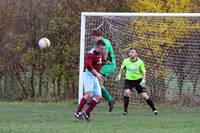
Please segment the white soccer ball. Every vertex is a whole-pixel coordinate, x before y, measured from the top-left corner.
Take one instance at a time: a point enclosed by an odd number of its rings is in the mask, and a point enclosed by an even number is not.
[[[40,39],[38,44],[41,49],[50,47],[50,40],[47,38],[45,37]]]

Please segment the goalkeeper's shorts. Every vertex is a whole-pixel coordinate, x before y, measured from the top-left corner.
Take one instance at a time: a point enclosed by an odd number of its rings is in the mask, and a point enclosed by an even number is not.
[[[130,80],[126,79],[124,84],[124,88],[122,89],[130,89],[132,91],[133,88],[135,88],[135,90],[136,90],[138,94],[140,94],[144,92],[146,92],[146,88],[142,87],[140,84],[140,83],[142,80],[143,79],[134,80]]]
[[[103,75],[107,75],[108,76],[113,74],[116,68],[116,64],[114,63],[110,63],[112,64],[106,64],[101,67],[100,73]]]

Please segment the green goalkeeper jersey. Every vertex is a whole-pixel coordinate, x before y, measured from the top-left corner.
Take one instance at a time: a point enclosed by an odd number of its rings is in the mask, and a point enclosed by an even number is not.
[[[107,39],[103,37],[102,40],[105,44],[105,49],[104,49],[107,53],[108,51],[108,58],[107,56],[106,61],[108,61],[113,62],[111,63],[115,65],[116,63],[115,59],[115,55],[110,41]],[[93,47],[94,48],[96,44],[94,44]]]
[[[126,58],[123,62],[121,66],[121,69],[126,69],[126,79],[129,80],[136,80],[141,79],[144,73],[146,72],[144,62],[140,59],[138,57],[136,61],[131,61],[130,58]]]
[[[106,60],[112,62],[112,64],[116,64],[115,61],[115,56],[111,43],[108,39],[104,38],[102,38],[102,40],[105,44],[105,49],[104,49],[107,53],[108,51],[108,56]]]

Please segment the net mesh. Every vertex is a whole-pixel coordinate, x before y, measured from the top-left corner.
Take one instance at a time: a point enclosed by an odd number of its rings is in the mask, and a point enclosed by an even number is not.
[[[172,103],[178,103],[182,105],[195,106],[200,105],[200,17],[139,17],[134,16],[132,17],[110,16],[97,16],[93,17],[89,16],[86,19],[85,48],[85,52],[92,47],[92,43],[90,39],[90,32],[95,29],[99,30],[104,34],[102,35],[111,41],[116,57],[117,69],[106,84],[108,86],[112,96],[118,101],[122,101],[123,80],[116,82],[115,78],[118,72],[123,59],[127,58],[128,48],[133,47],[137,49],[138,57],[144,60],[147,72],[147,91],[154,100],[156,101]],[[131,100],[138,101],[142,100],[140,96],[134,90],[132,95]]]

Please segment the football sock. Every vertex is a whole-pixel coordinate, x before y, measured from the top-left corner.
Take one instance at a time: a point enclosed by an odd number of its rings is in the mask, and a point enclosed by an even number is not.
[[[102,95],[105,99],[107,101],[112,101],[112,97],[109,93],[108,89],[105,87],[102,89]]]
[[[97,104],[97,102],[93,99],[92,99],[89,106],[86,111],[86,114],[90,114],[90,112],[94,109]]]
[[[124,112],[127,112],[128,110],[129,101],[129,97],[125,96],[124,97]]]
[[[81,99],[81,100],[77,110],[77,112],[81,112],[84,106],[87,102],[84,97]]]
[[[153,111],[156,110],[155,106],[152,100],[150,98],[146,100],[147,104],[151,107]]]

